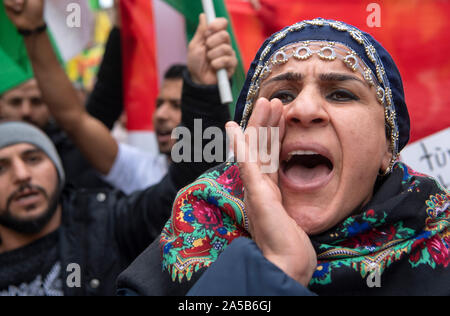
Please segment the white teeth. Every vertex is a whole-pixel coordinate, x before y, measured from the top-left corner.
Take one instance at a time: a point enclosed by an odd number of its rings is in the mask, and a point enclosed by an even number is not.
[[[317,155],[318,153],[313,151],[297,150],[298,151],[294,151],[288,154],[291,156],[294,155]]]
[[[318,153],[313,151],[303,150],[295,150],[297,151],[290,152],[288,155],[287,163],[294,155],[318,155]]]

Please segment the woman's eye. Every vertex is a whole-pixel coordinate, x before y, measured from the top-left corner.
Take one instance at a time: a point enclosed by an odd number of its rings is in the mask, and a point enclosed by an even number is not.
[[[294,99],[295,101],[296,96],[293,92],[289,91],[276,91],[270,98],[270,100],[277,98],[284,104],[286,104],[291,103]]]
[[[328,98],[333,100],[336,101],[346,101],[359,100],[359,98],[357,96],[350,92],[346,90],[336,90],[334,91],[328,95]]]

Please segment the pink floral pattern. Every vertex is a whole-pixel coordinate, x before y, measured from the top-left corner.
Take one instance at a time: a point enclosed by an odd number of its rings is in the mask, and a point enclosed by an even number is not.
[[[195,201],[193,204],[193,214],[199,223],[202,224],[212,226],[219,226],[223,225],[221,211],[216,207],[209,204],[204,201]]]

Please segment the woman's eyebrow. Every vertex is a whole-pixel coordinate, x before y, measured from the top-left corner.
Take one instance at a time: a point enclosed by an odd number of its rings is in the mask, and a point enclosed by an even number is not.
[[[363,84],[366,85],[368,84],[364,81],[355,76],[341,73],[323,73],[325,74],[320,74],[319,77],[320,80],[326,82],[339,82],[351,80],[358,81]]]
[[[324,73],[319,75],[319,80],[325,82],[339,82],[352,80],[357,81],[367,86],[367,83],[356,76],[343,73]],[[300,73],[288,72],[271,78],[262,84],[262,86],[278,81],[301,81],[304,79],[304,75]]]
[[[262,82],[262,86],[263,86],[272,82],[279,81],[302,81],[304,77],[301,73],[287,72],[274,77],[263,83]]]

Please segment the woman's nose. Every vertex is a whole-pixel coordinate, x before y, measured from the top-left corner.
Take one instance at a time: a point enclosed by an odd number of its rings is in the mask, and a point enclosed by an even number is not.
[[[304,127],[323,126],[328,124],[330,119],[328,113],[325,109],[324,105],[326,101],[321,95],[319,89],[309,88],[305,87],[290,104],[286,105],[286,124],[301,125]]]

